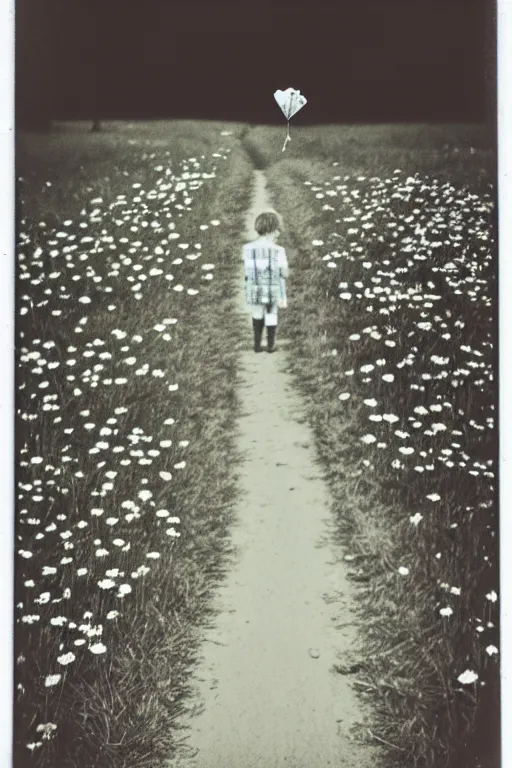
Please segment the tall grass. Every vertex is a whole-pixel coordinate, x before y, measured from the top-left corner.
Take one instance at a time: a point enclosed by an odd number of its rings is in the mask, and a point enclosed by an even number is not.
[[[495,191],[491,188],[493,159],[475,128],[347,128],[294,131],[286,159],[276,154],[274,133],[258,129],[244,138],[261,154],[276,208],[284,214],[291,257],[290,300],[282,330],[291,340],[291,367],[308,403],[308,410],[331,487],[340,536],[354,565],[352,575],[360,587],[364,649],[353,684],[373,701],[376,723],[370,735],[388,748],[390,763],[401,766],[497,767],[499,756],[499,688],[497,586],[497,516],[495,410],[496,272]]]
[[[315,179],[319,180],[319,174],[331,172],[333,161],[337,163],[338,173],[390,175],[398,168],[410,173],[421,172],[444,181],[464,185],[471,179],[472,188],[485,189],[495,174],[494,138],[489,128],[478,125],[433,125],[423,124],[401,125],[325,125],[306,127],[293,126],[293,118],[290,129],[291,140],[283,153],[281,149],[286,128],[257,126],[244,135],[244,146],[257,166],[263,168],[278,165],[285,177],[293,167],[304,169],[312,164],[315,168]],[[295,166],[287,164],[291,161],[298,161]]]
[[[18,152],[19,198],[17,328],[17,501],[15,765],[149,768],[173,756],[182,736],[176,726],[188,692],[188,672],[197,652],[198,630],[210,612],[210,595],[224,572],[229,552],[228,532],[236,486],[233,430],[238,408],[236,392],[239,333],[233,318],[233,282],[250,190],[250,165],[229,137],[220,136],[222,125],[164,124],[153,126],[109,126],[105,133],[80,135],[82,126],[65,127],[47,137],[22,137]]]

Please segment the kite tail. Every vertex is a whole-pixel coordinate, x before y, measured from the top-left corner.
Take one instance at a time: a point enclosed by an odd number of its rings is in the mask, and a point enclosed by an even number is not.
[[[284,144],[282,148],[282,151],[284,151],[286,147],[287,142],[292,140],[289,134],[289,119],[287,122],[287,136],[286,136]]]

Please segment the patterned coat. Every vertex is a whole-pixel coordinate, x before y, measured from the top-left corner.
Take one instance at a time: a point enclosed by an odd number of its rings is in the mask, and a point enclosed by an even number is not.
[[[288,267],[285,249],[277,244],[269,237],[262,237],[244,245],[243,251],[245,270],[245,289],[246,301],[249,306],[260,305],[268,305],[275,306],[281,301],[286,299],[285,281],[288,276]]]

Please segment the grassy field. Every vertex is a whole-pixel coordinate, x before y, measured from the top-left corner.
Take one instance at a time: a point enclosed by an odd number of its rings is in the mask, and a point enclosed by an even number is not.
[[[488,183],[495,178],[495,159],[492,150],[493,140],[489,130],[480,126],[464,125],[331,125],[295,128],[292,120],[290,131],[291,140],[282,153],[285,131],[279,127],[256,126],[244,136],[244,144],[256,167],[265,168],[272,166],[279,169],[280,173],[295,178],[295,173],[309,169],[317,180],[332,173],[333,161],[338,163],[338,173],[356,175],[389,176],[398,168],[409,173],[419,172],[440,180],[463,186],[470,182],[473,189],[486,191]],[[291,160],[300,160],[299,165],[287,164]]]
[[[492,145],[484,131],[476,127],[370,126],[291,130],[292,141],[281,154],[282,130],[256,128],[244,138],[251,157],[266,171],[277,210],[282,213],[292,258],[288,308],[282,330],[292,343],[291,367],[305,396],[320,455],[331,487],[340,536],[353,563],[353,579],[360,585],[361,615],[367,632],[353,683],[375,706],[375,738],[388,746],[390,762],[400,766],[498,766],[499,734],[498,699],[499,686],[497,584],[496,393],[496,233]]]
[[[195,658],[197,629],[208,614],[210,592],[222,575],[229,546],[227,536],[235,490],[233,428],[237,413],[237,350],[242,339],[232,317],[233,278],[250,190],[250,163],[217,124],[166,123],[151,126],[109,125],[102,134],[89,134],[83,125],[57,126],[49,136],[20,136],[18,149],[17,444],[16,690],[15,699],[16,766],[155,766],[171,756],[182,735],[173,727],[187,692],[187,671]]]
[[[252,164],[265,169],[276,207],[284,215],[284,244],[290,251],[289,305],[279,331],[291,341],[290,365],[305,400],[332,495],[339,533],[360,589],[360,609],[365,629],[363,648],[354,658],[354,685],[374,703],[373,737],[388,746],[390,763],[403,767],[496,768],[499,737],[496,460],[496,223],[493,149],[487,132],[472,126],[359,126],[291,127],[291,143],[281,152],[286,129],[221,123],[108,123],[100,134],[83,124],[54,125],[51,133],[18,136],[17,389],[16,766],[45,767],[152,768],[173,755],[183,736],[175,726],[188,696],[188,673],[196,658],[198,629],[209,616],[211,595],[227,566],[237,464],[233,436],[239,404],[236,396],[238,349],[249,342],[233,319],[234,280],[249,202]]]

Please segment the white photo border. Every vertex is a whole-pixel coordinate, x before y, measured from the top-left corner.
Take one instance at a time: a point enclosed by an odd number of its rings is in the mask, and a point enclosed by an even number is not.
[[[3,510],[0,515],[0,560],[3,564],[3,573],[0,582],[0,717],[0,765],[10,766],[12,762],[13,718],[13,616],[14,550],[14,328],[14,254],[15,232],[14,175],[14,0],[8,0],[0,5],[0,369],[2,373],[0,381],[0,487]]]
[[[0,311],[0,368],[2,375],[0,382],[0,483],[3,511],[0,517],[0,560],[3,564],[3,576],[0,582],[0,689],[1,695],[0,766],[12,766],[13,694],[13,612],[14,528],[14,260],[15,211],[14,188],[14,0],[5,0],[0,5]],[[512,433],[506,428],[512,425],[512,366],[508,352],[512,329],[512,0],[497,0],[498,30],[498,195],[499,217],[499,307],[500,351],[499,355],[500,395],[499,401],[500,461],[499,479],[500,505],[501,598],[502,766],[512,765],[512,734],[505,725],[512,722],[512,649],[512,616],[508,590],[512,580],[512,536],[507,507],[512,497]]]

